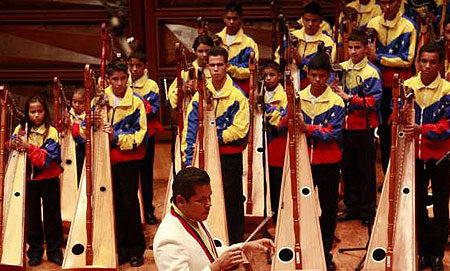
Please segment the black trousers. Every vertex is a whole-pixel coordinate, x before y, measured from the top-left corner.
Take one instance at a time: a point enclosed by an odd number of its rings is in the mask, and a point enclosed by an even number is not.
[[[419,243],[419,255],[427,255],[443,257],[445,247],[447,242],[449,219],[449,210],[448,206],[449,200],[449,195],[450,163],[448,160],[441,162],[437,167],[435,164],[437,160],[431,159],[425,162],[420,159],[416,159],[416,218],[417,231]],[[433,198],[433,206],[434,218],[430,220],[426,207],[426,200],[428,193],[428,186],[431,179]]]
[[[372,220],[375,215],[376,209],[376,183],[375,160],[375,149],[373,129],[368,130],[359,130],[355,131],[343,130],[343,148],[342,171],[345,187],[344,196],[344,201],[348,213],[354,215],[359,215],[363,219],[367,219]]]
[[[44,236],[47,247],[47,257],[62,257],[61,247],[63,243],[63,236],[60,203],[60,192],[59,179],[57,178],[47,179],[36,181],[27,181],[26,186],[26,203],[27,213],[26,217],[27,227],[27,242],[29,246],[27,253],[29,258],[42,258],[44,251],[43,245],[44,243]],[[41,199],[42,201],[42,208],[44,221],[41,220]]]
[[[271,207],[274,214],[272,218],[275,223],[277,221],[277,217],[279,206],[281,187],[283,172],[283,167],[273,166],[269,166],[269,175],[270,185]]]
[[[137,193],[138,193],[138,182],[139,178],[138,161],[125,161],[112,166],[114,195],[115,213],[118,245],[119,251],[119,255],[134,257],[135,256],[142,256],[145,250],[145,241],[141,221],[140,211]]]
[[[340,166],[338,162],[334,164],[323,164],[311,165],[312,174],[314,185],[318,187],[319,199],[322,213],[320,219],[320,223],[325,256],[327,260],[331,260],[332,256],[330,252],[332,248],[336,226],[336,222],[338,198],[338,188],[340,176]]]
[[[147,216],[147,214],[154,214],[155,208],[153,204],[153,166],[154,162],[155,142],[155,137],[151,136],[148,140],[145,157],[139,162],[139,166],[140,178],[142,193],[144,205],[144,212]]]
[[[220,155],[222,175],[224,191],[225,202],[227,221],[229,241],[230,245],[241,242],[243,241],[244,231],[244,202],[242,178],[243,172],[242,157],[242,153],[238,153],[236,154],[224,154]]]
[[[378,129],[378,133],[380,137],[380,145],[382,158],[382,162],[383,172],[386,174],[389,162],[391,147],[391,126],[388,122],[392,112],[391,106],[392,96],[392,89],[390,88],[383,87],[383,91],[381,103],[380,107],[381,115],[382,119]]]

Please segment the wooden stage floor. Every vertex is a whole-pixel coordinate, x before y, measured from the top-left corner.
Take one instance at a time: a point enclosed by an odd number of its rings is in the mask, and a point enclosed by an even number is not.
[[[343,253],[338,252],[338,248],[357,247],[364,247],[368,239],[368,232],[367,228],[362,226],[360,221],[350,221],[346,222],[339,222],[337,226],[336,235],[340,242],[335,242],[333,250],[334,260],[337,266],[337,271],[353,271],[364,255],[364,251],[355,251]],[[156,146],[155,166],[155,176],[154,190],[156,209],[156,216],[160,219],[163,206],[163,202],[165,194],[170,165],[170,144],[166,143],[158,143]],[[134,271],[155,271],[157,270],[153,257],[152,251],[148,248],[145,252],[145,264],[138,268],[134,268],[127,264],[120,266],[119,270]],[[254,271],[270,271],[270,266],[266,264],[266,259],[265,255],[249,255],[250,260],[256,263],[252,265]],[[39,270],[52,271],[61,270],[60,267],[48,262],[44,258],[43,262],[40,266],[26,269],[29,270],[37,271]],[[148,247],[151,246],[157,226],[145,225],[145,235]],[[384,179],[379,159],[377,161],[377,183],[381,184]],[[450,270],[450,247],[446,251],[446,256],[444,260],[445,270]],[[340,201],[340,208],[342,204]]]

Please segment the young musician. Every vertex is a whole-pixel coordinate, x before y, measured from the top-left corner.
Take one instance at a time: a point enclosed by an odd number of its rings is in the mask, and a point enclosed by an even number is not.
[[[41,263],[44,250],[44,239],[46,243],[48,260],[60,266],[62,265],[63,259],[61,248],[63,241],[63,237],[60,204],[60,195],[59,176],[61,172],[61,157],[60,148],[57,130],[50,125],[50,117],[48,107],[43,98],[39,96],[33,96],[26,101],[25,108],[25,121],[28,126],[27,130],[21,125],[17,126],[9,143],[9,148],[22,152],[27,152],[26,187],[26,203],[27,213],[26,217],[27,233],[27,242],[29,246],[27,253],[29,266],[36,266]],[[41,207],[43,211],[43,217],[41,213]]]
[[[366,54],[368,47],[368,39],[366,33],[361,30],[354,30],[349,37],[348,51],[350,60],[340,63],[344,70],[344,90],[334,85],[333,89],[346,103],[346,113],[343,130],[343,149],[342,170],[345,187],[344,202],[346,206],[346,213],[337,219],[341,220],[361,219],[364,226],[368,226],[372,222],[375,215],[376,191],[375,158],[374,130],[378,125],[379,108],[382,92],[382,84],[380,72],[377,67],[368,61]]]
[[[107,122],[104,123],[98,110],[94,110],[94,119],[97,126],[103,125],[103,130],[109,134],[111,150],[111,157],[115,214],[118,246],[119,264],[130,261],[131,266],[136,267],[143,265],[143,256],[145,249],[145,241],[142,228],[139,204],[137,195],[139,176],[139,164],[145,155],[145,143],[147,135],[147,121],[145,105],[140,97],[134,93],[131,87],[127,86],[128,74],[127,64],[120,62],[110,62],[107,67],[107,72],[111,86],[105,89],[105,94],[107,98]]]
[[[242,248],[238,245],[225,248],[224,247],[216,248],[214,242],[206,224],[204,222],[208,217],[211,207],[211,194],[210,179],[206,171],[193,167],[189,167],[180,171],[175,177],[172,187],[173,190],[171,211],[165,216],[156,233],[153,243],[155,262],[159,270],[169,271],[182,270],[214,271],[225,270],[229,270],[233,267],[243,263],[242,252],[261,251],[268,251],[273,252],[274,247],[272,241],[268,239],[261,239],[249,242]]]
[[[449,196],[450,162],[448,157],[440,161],[450,149],[450,130],[449,126],[450,114],[450,83],[442,78],[439,73],[443,63],[444,56],[442,47],[433,43],[428,43],[419,51],[419,63],[421,71],[416,76],[405,81],[405,85],[413,89],[415,96],[415,125],[406,127],[405,131],[407,135],[415,138],[416,159],[415,163],[416,191],[416,220],[421,270],[430,265],[433,271],[444,271],[442,262],[447,241],[449,221]],[[434,219],[429,219],[427,210],[426,201],[430,179],[433,193],[433,207]]]
[[[323,18],[322,13],[322,8],[315,2],[311,2],[305,6],[305,10],[302,18],[306,25],[302,29],[291,32],[298,40],[298,48],[291,47],[291,52],[300,71],[301,88],[305,88],[309,84],[307,76],[307,66],[316,53],[320,42],[323,42],[326,49],[331,52],[331,56],[333,63],[336,57],[336,49],[335,44],[332,38],[320,31],[320,26]],[[280,57],[278,52],[279,48],[275,54],[276,60],[278,63]]]
[[[77,89],[73,94],[71,102],[71,108],[66,121],[71,127],[72,133],[75,143],[76,154],[77,164],[77,171],[78,185],[80,180],[84,163],[85,155],[85,139],[80,134],[80,128],[82,124],[85,119],[85,93],[84,89]]]
[[[194,51],[197,58],[192,64],[194,70],[192,79],[189,78],[189,71],[182,71],[182,78],[184,83],[183,86],[183,92],[190,95],[193,95],[195,91],[195,82],[194,78],[197,76],[197,72],[200,66],[203,69],[206,80],[210,80],[211,76],[209,71],[206,67],[208,60],[208,55],[210,48],[214,47],[214,43],[211,37],[207,35],[199,35],[194,41],[192,47]],[[175,110],[177,108],[178,94],[177,84],[177,80],[175,79],[169,88],[168,95],[171,107]]]
[[[405,79],[409,78],[412,74],[411,67],[415,54],[417,38],[417,32],[415,24],[409,18],[405,16],[399,11],[401,0],[380,0],[379,4],[383,12],[382,15],[376,17],[369,21],[367,28],[371,28],[375,30],[377,34],[377,38],[376,51],[373,47],[369,52],[368,57],[371,62],[378,66],[382,73],[383,85],[383,93],[380,108],[382,117],[378,132],[380,136],[382,155],[383,170],[386,172],[389,161],[391,140],[390,135],[391,132],[389,127],[388,120],[392,111],[390,106],[392,98],[392,80],[394,73],[398,73]]]
[[[244,234],[244,216],[242,174],[243,174],[242,153],[246,146],[249,127],[250,112],[248,100],[241,89],[234,83],[231,78],[226,72],[229,66],[227,61],[228,57],[227,51],[221,47],[213,47],[209,52],[208,68],[211,74],[212,78],[207,87],[212,98],[216,118],[217,134],[219,142],[220,159],[222,172],[229,239],[230,244],[241,242]],[[197,138],[198,122],[198,100],[199,96],[197,92],[193,97],[187,109],[187,115],[184,124],[182,143],[183,156],[185,165],[189,166],[193,164],[194,147]]]
[[[333,31],[329,22],[324,19],[323,19],[320,25],[320,31],[327,35],[328,36],[332,37],[333,35]],[[301,17],[297,22],[297,23],[300,27],[304,27],[305,24],[304,23],[303,17]]]
[[[340,177],[340,167],[341,153],[339,143],[345,112],[343,99],[332,91],[331,87],[327,86],[327,81],[330,77],[331,67],[329,56],[325,53],[316,55],[309,63],[308,70],[309,86],[299,92],[303,118],[299,117],[298,124],[302,132],[306,133],[308,144],[309,157],[311,162],[311,167],[314,184],[318,187],[320,204],[322,212],[320,219],[320,223],[327,267],[327,271],[333,271],[337,269],[332,259],[331,251],[336,225],[336,220],[338,196],[338,185]]]
[[[286,127],[282,126],[280,121],[287,113],[287,97],[283,87],[281,86],[280,81],[281,75],[279,65],[275,62],[269,62],[265,64],[263,72],[264,76],[265,95],[264,97],[265,107],[264,107],[268,130],[267,134],[268,150],[269,177],[270,181],[271,203],[272,209],[277,214],[278,210],[281,186],[287,138],[287,134]],[[276,214],[272,218],[276,219]]]
[[[145,152],[145,157],[140,161],[139,166],[140,178],[144,207],[145,220],[147,224],[154,225],[158,222],[154,214],[155,208],[153,205],[153,169],[155,146],[155,135],[162,130],[162,127],[158,120],[157,115],[160,105],[159,88],[157,83],[149,78],[146,72],[147,59],[144,53],[138,51],[134,51],[129,58],[128,65],[131,73],[130,80],[131,87],[133,91],[142,97],[144,102],[147,120],[147,127],[148,139]]]
[[[356,17],[356,24],[355,26],[356,28],[364,30],[371,19],[378,16],[382,14],[382,12],[381,7],[377,4],[375,0],[356,0],[349,2],[346,6],[346,8],[351,8],[355,10],[357,14]],[[340,17],[340,24],[342,24],[343,14],[343,12],[341,12]]]
[[[223,19],[226,26],[222,31],[216,34],[222,39],[222,47],[228,51],[228,63],[229,63],[227,71],[235,83],[236,82],[247,94],[249,90],[249,82],[250,72],[248,64],[248,60],[252,51],[255,53],[255,61],[258,62],[259,54],[258,46],[251,37],[244,33],[242,26],[242,6],[232,1],[226,6]]]

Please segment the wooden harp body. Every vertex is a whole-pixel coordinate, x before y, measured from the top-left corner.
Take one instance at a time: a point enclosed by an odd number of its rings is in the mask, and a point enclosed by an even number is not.
[[[175,159],[172,163],[170,169],[168,182],[166,190],[165,200],[164,202],[163,211],[162,213],[164,217],[169,211],[170,213],[171,204],[170,200],[172,196],[172,184],[174,180],[174,172],[173,167],[175,167],[175,173],[178,173],[182,168],[182,161],[180,152],[181,144],[180,139],[177,135],[175,142],[174,149],[175,147],[174,155],[174,159]]]
[[[396,125],[393,117],[392,137],[396,136],[396,144],[391,147],[391,157],[387,174],[386,175],[372,233],[367,251],[367,255],[364,267],[365,271],[389,270],[398,271],[402,270],[414,271],[418,270],[417,260],[417,244],[415,220],[415,147],[414,139],[407,139],[402,129],[406,125],[407,121],[414,122],[414,108],[410,107],[408,112],[409,116],[404,118]],[[394,103],[394,112],[398,97],[395,93],[395,87],[393,87]],[[389,233],[389,225],[392,225],[392,233]],[[399,79],[398,74],[396,79],[394,75],[394,81]],[[391,218],[389,218],[390,212],[392,212]]]

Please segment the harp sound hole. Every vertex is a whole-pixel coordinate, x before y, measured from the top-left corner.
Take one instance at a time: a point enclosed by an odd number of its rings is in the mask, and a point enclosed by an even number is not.
[[[70,159],[66,159],[66,163],[67,165],[71,165],[72,164],[72,160]]]
[[[306,197],[310,195],[311,193],[311,189],[308,187],[303,187],[301,190],[302,195]]]
[[[219,239],[214,239],[214,243],[216,247],[222,247],[223,245],[222,241]]]
[[[379,248],[375,249],[372,253],[372,257],[374,261],[379,262],[383,261],[385,259],[386,255],[386,253],[384,249],[382,248]]]
[[[294,251],[290,248],[286,248],[288,247],[280,249],[278,253],[278,257],[281,262],[287,263],[293,260],[294,256]]]
[[[215,122],[214,121],[210,121],[210,126],[214,126],[215,124]]]
[[[15,192],[14,195],[15,197],[19,197],[21,195],[20,192]]]
[[[405,136],[405,135],[403,131],[401,131],[400,133],[399,131],[399,135],[398,133],[399,137],[401,137],[401,138]]]
[[[258,153],[262,153],[263,151],[263,147],[257,147],[257,151]]]
[[[102,186],[101,185],[100,190],[101,192],[105,192],[106,191],[106,187]]]
[[[17,156],[15,154],[11,156],[14,158]]]
[[[77,244],[73,246],[72,249],[72,253],[75,255],[81,255],[84,251],[84,246],[81,244]]]
[[[404,187],[402,190],[402,191],[404,195],[408,195],[410,192],[411,191],[409,187]]]

